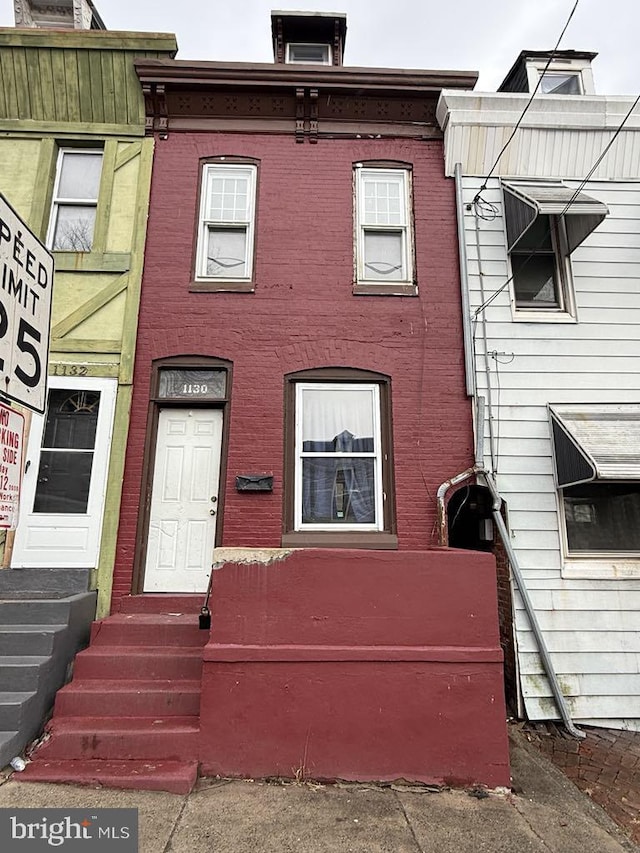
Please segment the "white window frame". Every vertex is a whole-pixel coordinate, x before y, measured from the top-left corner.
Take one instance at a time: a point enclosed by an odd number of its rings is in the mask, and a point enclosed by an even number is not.
[[[331,45],[326,43],[296,42],[286,43],[285,62],[288,64],[313,64],[332,65],[332,54]],[[322,48],[324,55],[323,60],[299,60],[294,57],[295,49],[300,46],[305,47],[317,47]]]
[[[512,310],[514,319],[527,321],[536,320],[547,322],[574,322],[576,317],[575,300],[571,264],[568,248],[564,218],[545,214],[550,219],[550,234],[553,253],[540,251],[540,255],[553,255],[555,271],[558,285],[558,305],[545,307],[544,305],[519,305],[516,292],[516,280],[513,268],[512,259],[513,255],[528,257],[532,250],[518,251],[517,246],[509,252],[509,266],[510,288]]]
[[[310,382],[297,382],[295,390],[295,451],[294,524],[294,531],[320,531],[343,532],[384,531],[384,488],[382,476],[382,446],[380,386],[376,383]],[[375,487],[375,522],[368,524],[346,523],[320,524],[302,523],[302,485],[303,459],[316,457],[331,458],[344,458],[344,453],[317,452],[303,451],[303,443],[303,394],[305,390],[326,390],[367,391],[371,393],[373,398],[374,428],[374,451],[348,454],[353,457],[375,459],[374,469]]]
[[[550,74],[557,73],[575,75],[579,77],[580,91],[580,96],[595,94],[593,75],[589,59],[576,59],[570,60],[561,59],[552,61],[547,69],[546,73]],[[531,60],[526,63],[529,92],[533,92],[547,65],[547,61],[543,59]],[[578,97],[578,95],[554,95],[547,93],[543,97]],[[542,95],[540,87],[537,92]]]
[[[359,164],[355,168],[355,202],[356,238],[356,283],[371,285],[402,285],[413,284],[413,257],[414,251],[413,236],[412,189],[412,177],[411,170],[406,168],[369,167]],[[367,271],[365,252],[365,236],[368,232],[382,234],[399,233],[401,237],[402,274],[400,278],[383,278],[375,277]],[[385,177],[398,182],[401,189],[400,222],[396,224],[380,224],[370,221],[365,208],[365,188],[367,181]]]
[[[546,72],[542,71],[539,72],[539,78],[540,82],[539,93],[545,95],[565,96],[569,94],[578,95],[584,95],[584,87],[582,79],[582,73],[578,70],[564,70],[556,68],[549,68]],[[542,88],[544,78],[552,78],[554,77],[571,77],[577,79],[578,85],[578,92],[573,93],[544,92]]]
[[[63,197],[59,195],[59,187],[62,176],[62,169],[64,157],[70,155],[84,156],[100,154],[102,158],[102,167],[104,167],[104,155],[102,149],[92,148],[72,148],[67,147],[59,149],[56,166],[56,172],[52,202],[49,220],[49,226],[46,239],[46,245],[53,251],[79,251],[88,252],[92,251],[95,237],[95,220],[91,240],[91,246],[87,249],[80,250],[74,249],[53,249],[58,220],[58,213],[61,208],[68,206],[79,206],[95,209],[97,218],[97,211],[99,196],[99,189],[95,199]]]
[[[255,233],[255,204],[257,177],[257,166],[252,164],[238,163],[206,163],[202,173],[196,268],[196,280],[201,281],[237,283],[252,281]],[[237,229],[245,229],[246,236],[245,247],[245,272],[244,276],[214,275],[207,272],[208,235],[210,227]],[[246,216],[238,219],[210,219],[206,216],[210,195],[211,184],[215,176],[231,176],[233,172],[247,179],[247,201]]]

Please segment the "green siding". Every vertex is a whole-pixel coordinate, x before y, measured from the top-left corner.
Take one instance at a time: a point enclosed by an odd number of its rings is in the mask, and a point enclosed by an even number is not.
[[[121,36],[117,39],[115,33],[95,33],[84,33],[80,39],[73,33],[51,33],[47,36],[40,31],[33,34],[22,31],[0,30],[0,120],[20,120],[79,123],[83,124],[95,122],[118,125],[142,125],[144,121],[144,105],[140,86],[133,64],[133,58],[156,58],[175,51],[175,41],[166,36]]]
[[[119,377],[115,420],[110,453],[102,539],[93,575],[99,586],[98,617],[108,611],[114,562],[130,402],[153,148],[153,140],[144,137],[144,102],[133,59],[171,56],[176,52],[175,38],[167,36],[95,32],[0,30],[0,188],[42,240],[47,234],[57,157],[61,145],[94,144],[103,148],[104,156],[93,248],[89,253],[55,252],[53,321],[49,373],[63,375],[76,364],[91,364],[90,376]]]

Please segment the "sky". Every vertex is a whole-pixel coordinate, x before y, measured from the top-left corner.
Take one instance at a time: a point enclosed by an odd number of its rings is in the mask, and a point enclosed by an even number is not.
[[[270,15],[272,9],[342,12],[348,14],[345,65],[355,66],[471,70],[481,72],[476,91],[495,91],[521,50],[552,50],[576,0],[443,0],[306,0],[144,0],[93,0],[108,29],[176,33],[180,59],[257,62],[272,62]],[[580,0],[560,47],[600,53],[593,66],[597,94],[637,95],[640,91],[640,66],[637,43],[640,26],[640,0]],[[13,0],[0,0],[0,26],[13,26]]]

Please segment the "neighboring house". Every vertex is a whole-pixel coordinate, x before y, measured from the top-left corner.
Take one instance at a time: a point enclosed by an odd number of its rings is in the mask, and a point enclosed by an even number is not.
[[[484,462],[504,499],[510,537],[569,712],[577,723],[640,729],[640,452],[640,113],[632,98],[595,95],[590,62],[596,54],[561,51],[551,60],[547,52],[523,52],[497,93],[442,92],[437,115],[445,134],[446,175],[458,173],[470,307],[466,318],[471,362],[469,383],[485,401]],[[557,718],[558,713],[520,595],[514,596],[519,700],[530,720]],[[540,89],[512,141],[499,156],[540,77]],[[624,121],[625,125],[602,160],[598,161]]]
[[[129,410],[153,148],[154,140],[145,136],[144,101],[133,65],[135,57],[172,57],[177,49],[173,35],[105,32],[95,10],[75,22],[78,29],[41,29],[50,26],[73,26],[73,18],[49,20],[47,14],[61,15],[68,7],[19,1],[15,18],[26,28],[0,30],[0,191],[55,256],[47,412],[31,418],[19,523],[13,544],[9,536],[4,560],[12,566],[0,572],[0,597],[39,599],[82,596],[82,615],[75,618],[75,646],[88,638],[89,623],[97,611],[103,614],[109,607]],[[15,638],[16,628],[5,628],[7,622],[63,623],[67,619],[58,601],[53,611],[41,602],[18,616],[15,601],[0,608],[0,655],[12,656],[11,664],[0,656],[0,705],[6,692],[14,702],[26,683],[40,690],[44,678],[48,695],[63,681],[73,643],[56,666],[56,677],[41,674],[51,647],[59,651],[59,637],[41,642]],[[15,655],[44,655],[41,669],[25,681]],[[75,3],[67,9],[87,12],[91,5]]]
[[[509,779],[493,557],[436,548],[438,485],[473,462],[471,408],[465,392],[454,187],[442,174],[443,147],[434,111],[442,87],[472,88],[475,73],[343,67],[346,17],[332,14],[272,13],[275,64],[142,60],[135,65],[146,97],[148,131],[156,140],[131,417],[111,615],[100,624],[91,647],[76,658],[76,674],[52,723],[52,740],[22,778],[90,779],[184,790],[192,784],[199,763],[204,773],[476,782],[507,786]],[[213,564],[212,635],[195,625]],[[119,778],[99,764],[106,756],[124,762]],[[110,679],[103,692],[94,689],[97,675]]]

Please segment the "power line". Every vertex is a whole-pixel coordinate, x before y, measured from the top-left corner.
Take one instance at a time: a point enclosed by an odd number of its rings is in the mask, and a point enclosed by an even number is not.
[[[564,216],[576,199],[584,187],[609,151],[636,107],[640,102],[640,94],[638,94],[633,103],[617,128],[611,138],[586,175],[581,181],[562,211],[558,214],[558,218]],[[514,279],[513,273],[497,290],[477,308],[473,315],[474,319],[491,304],[494,300],[510,283]],[[520,269],[525,266],[541,247],[546,239],[546,233],[539,245],[532,249],[521,264]],[[490,204],[485,201],[484,204]],[[478,194],[483,191],[481,189]],[[479,218],[487,218],[483,216]]]
[[[502,156],[513,139],[519,127],[531,105],[540,86],[543,78],[555,56],[561,41],[578,6],[580,0],[575,0],[574,5],[551,53],[542,72],[540,73],[535,87],[529,99],[515,125],[509,137],[503,146],[478,192],[474,200],[476,202],[486,186]]]

